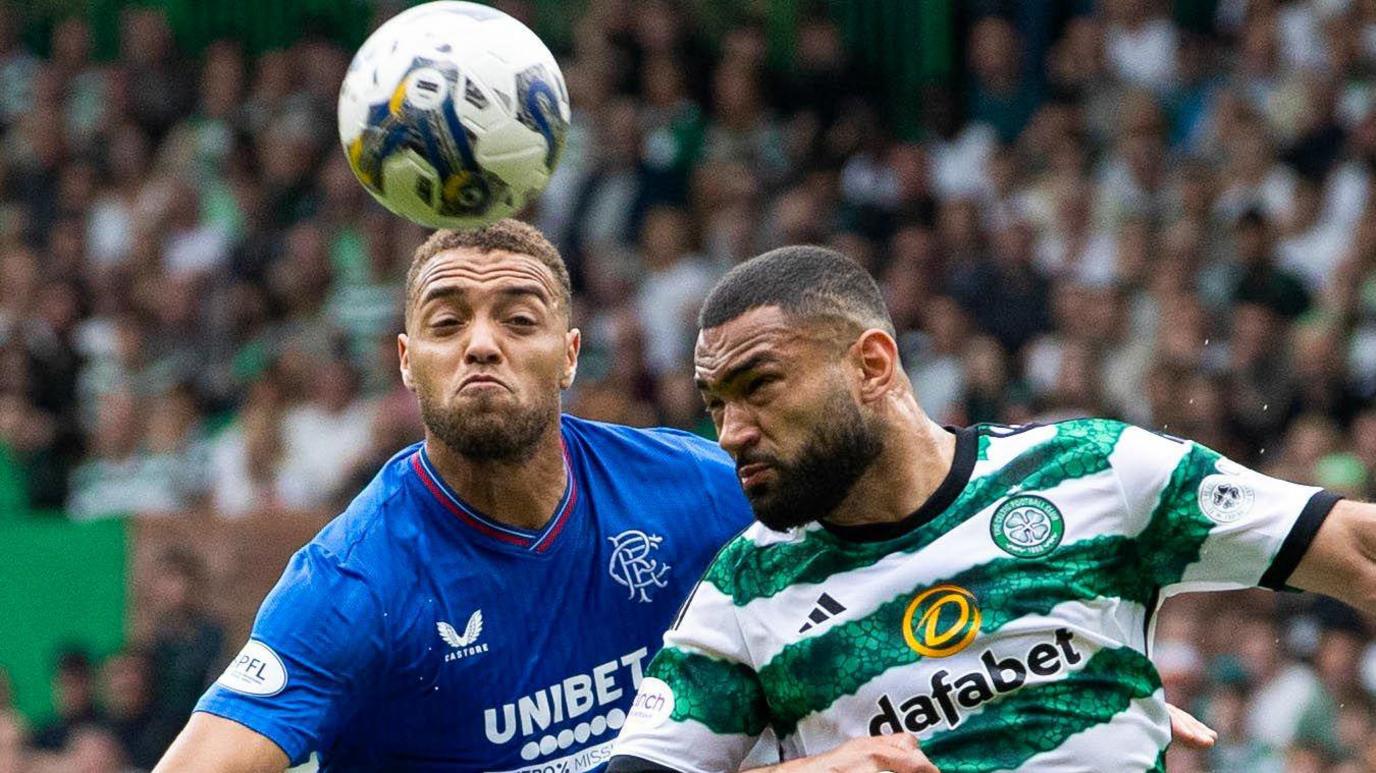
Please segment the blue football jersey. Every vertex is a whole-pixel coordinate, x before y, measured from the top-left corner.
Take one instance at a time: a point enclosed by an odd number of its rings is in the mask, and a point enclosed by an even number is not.
[[[249,641],[196,708],[238,722],[275,741],[296,764],[318,751],[323,770],[456,771],[600,771],[647,666],[675,615],[718,549],[752,520],[729,457],[708,441],[673,429],[641,430],[565,417],[561,421],[569,483],[561,504],[543,530],[527,531],[495,522],[469,505],[434,472],[421,443],[395,455],[350,506],[295,555],[259,612]]]

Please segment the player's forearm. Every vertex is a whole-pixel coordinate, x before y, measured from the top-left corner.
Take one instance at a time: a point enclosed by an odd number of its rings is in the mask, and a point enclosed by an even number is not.
[[[920,750],[916,737],[906,734],[858,738],[853,739],[826,753],[753,770],[749,773],[938,773],[938,769]]]
[[[213,715],[199,712],[194,714],[155,768],[154,773],[280,773],[287,768],[289,761],[282,749],[269,739],[238,723]]]
[[[1329,595],[1376,618],[1376,504],[1344,500],[1335,504],[1315,536],[1308,550],[1288,580],[1288,584],[1301,589]]]
[[[676,770],[641,758],[625,756],[617,756],[612,759],[607,773],[680,773]],[[810,757],[764,767],[744,769],[739,773],[809,773],[820,770],[818,758]]]
[[[739,773],[817,773],[817,771],[826,770],[829,766],[827,755],[820,755],[801,758],[763,767],[743,769]]]
[[[809,758],[804,758],[765,767],[748,769],[740,772],[742,773],[806,773],[815,762]]]
[[[808,757],[760,768],[754,768],[740,771],[740,773],[821,773],[839,770],[833,763],[817,757]],[[870,773],[888,773],[887,769],[880,767],[878,762],[863,769]],[[860,769],[848,769],[847,771]]]

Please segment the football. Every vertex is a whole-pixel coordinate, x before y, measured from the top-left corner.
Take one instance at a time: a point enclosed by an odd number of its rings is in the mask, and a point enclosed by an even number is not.
[[[518,212],[545,187],[559,160],[570,115],[567,87],[554,56],[532,30],[505,13],[473,2],[441,1],[416,6],[387,21],[372,33],[354,56],[341,89],[338,104],[339,135],[352,170],[369,192],[390,211],[429,228],[473,229]]]

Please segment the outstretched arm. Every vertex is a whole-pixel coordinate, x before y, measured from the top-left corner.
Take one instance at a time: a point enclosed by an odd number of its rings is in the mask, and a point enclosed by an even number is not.
[[[921,751],[916,737],[906,734],[898,734],[854,739],[826,753],[756,770],[750,773],[941,773]]]
[[[1188,748],[1202,750],[1211,748],[1217,740],[1217,733],[1202,722],[1187,712],[1171,704],[1167,704],[1167,708],[1171,721],[1172,741]]]
[[[748,773],[940,773],[920,750],[916,738],[907,734],[855,738],[828,752],[767,767],[751,769]],[[621,755],[612,758],[607,773],[679,773],[676,769],[641,758]]]
[[[1288,584],[1294,587],[1327,595],[1344,602],[1372,616],[1376,616],[1376,505],[1344,500],[1336,503],[1288,580]]]
[[[914,773],[939,773],[938,769],[923,755],[915,738],[905,734],[855,739],[828,753],[751,771],[750,773],[808,773],[812,771],[846,771],[850,773],[873,773],[877,771],[910,771]],[[1170,716],[1173,741],[1193,749],[1209,749],[1215,742],[1218,734],[1187,712],[1167,703]],[[673,769],[642,759],[615,757],[608,773],[677,773]]]

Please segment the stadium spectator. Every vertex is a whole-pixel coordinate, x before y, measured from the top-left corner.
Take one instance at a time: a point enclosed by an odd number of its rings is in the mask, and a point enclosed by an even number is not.
[[[99,724],[104,722],[104,715],[96,703],[95,666],[85,651],[78,649],[68,649],[59,653],[53,678],[53,695],[55,716],[46,724],[35,728],[32,741],[36,748],[57,751],[65,747],[78,729],[87,724]]]
[[[206,584],[204,563],[197,555],[181,550],[173,550],[160,557],[148,584],[147,604],[155,626],[147,645],[152,671],[154,721],[164,744],[168,744],[190,714],[202,692],[214,677],[214,669],[222,664],[224,630],[203,611]]]
[[[216,511],[227,517],[236,517],[264,507],[277,507],[283,501],[278,487],[283,446],[280,424],[284,402],[281,385],[270,373],[252,382],[243,406],[232,424],[221,432],[212,442],[210,453],[212,469],[212,501]]]
[[[997,16],[987,16],[976,22],[970,37],[970,68],[973,78],[969,99],[968,112],[974,121],[992,126],[1004,143],[1016,140],[1036,109],[1039,99],[1025,75],[1021,43],[1017,30],[1008,20]]]
[[[25,726],[17,713],[9,709],[0,710],[0,770],[15,771],[23,770],[29,756],[27,733]]]
[[[1031,228],[1024,222],[1011,224],[994,235],[989,253],[980,260],[955,268],[950,279],[954,295],[982,329],[990,333],[1011,354],[1018,354],[1027,343],[1049,325],[1050,311],[1048,307],[1050,283],[1035,265]]]
[[[29,108],[32,98],[31,88],[34,75],[40,64],[26,49],[20,40],[22,20],[15,7],[7,6],[0,13],[0,83],[4,83],[4,90],[0,94],[0,125],[9,125],[20,114]]]
[[[303,357],[291,375],[298,400],[283,412],[280,428],[282,447],[276,482],[284,506],[300,509],[321,507],[330,502],[356,460],[368,451],[375,406],[358,399],[358,377],[349,363],[339,359],[318,362]],[[320,454],[321,447],[337,449],[337,453]]]
[[[641,230],[641,258],[647,270],[637,298],[637,314],[646,336],[646,357],[650,372],[657,376],[671,370],[681,370],[690,355],[692,342],[691,323],[706,294],[725,267],[713,264],[692,252],[693,225],[686,212],[677,208],[657,207],[647,211]]]
[[[167,726],[159,727],[153,700],[154,690],[153,677],[149,655],[140,649],[133,648],[122,651],[106,659],[101,667],[101,683],[102,703],[108,718],[109,729],[117,739],[122,750],[122,755],[133,766],[144,769],[151,769],[174,737],[177,728]]]
[[[174,480],[175,472],[169,468],[170,460],[154,454],[144,447],[143,438],[148,417],[140,400],[128,392],[108,395],[100,405],[100,415],[92,439],[94,454],[72,472],[72,492],[66,507],[73,517],[83,518],[140,512],[168,513],[177,511],[186,505],[179,495]]]
[[[116,736],[107,726],[93,724],[84,724],[74,728],[62,753],[54,761],[51,770],[75,773],[131,773],[136,769],[130,767],[125,752]]]

